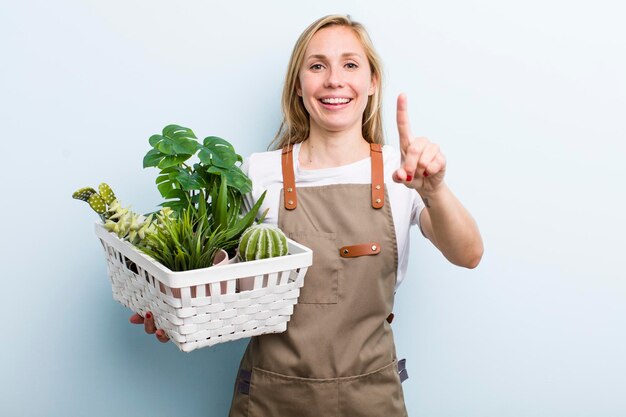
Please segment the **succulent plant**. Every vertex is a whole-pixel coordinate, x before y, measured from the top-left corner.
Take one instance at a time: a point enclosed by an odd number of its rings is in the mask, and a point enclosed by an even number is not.
[[[91,208],[99,214],[104,224],[105,229],[111,232],[115,232],[121,239],[124,239],[135,245],[140,241],[144,239],[146,235],[154,231],[154,226],[152,222],[153,216],[152,214],[147,217],[135,213],[128,208],[124,208],[116,198],[110,186],[105,183],[101,183],[98,188],[99,192],[96,192],[93,188],[87,187],[82,188],[73,193],[73,198],[88,202]]]
[[[88,202],[91,195],[98,193],[93,188],[89,187],[84,187],[74,192],[72,196],[75,199],[77,199]]]
[[[105,183],[101,183],[98,188],[99,192],[99,193],[106,203],[107,204],[112,204],[116,199],[115,195],[109,185]]]
[[[285,234],[278,227],[262,223],[251,226],[242,234],[239,245],[239,254],[245,261],[249,261],[287,255],[288,251],[288,247]]]
[[[124,239],[135,245],[145,238],[146,235],[154,231],[155,227],[152,222],[153,216],[151,213],[146,219],[146,217],[133,212],[128,209],[121,209],[115,215],[122,213],[122,214],[114,220],[108,218],[104,224],[105,229],[116,234],[122,239]]]
[[[90,196],[88,200],[88,203],[92,209],[98,213],[98,214],[103,215],[107,210],[107,206],[104,199],[98,194],[96,193]]]

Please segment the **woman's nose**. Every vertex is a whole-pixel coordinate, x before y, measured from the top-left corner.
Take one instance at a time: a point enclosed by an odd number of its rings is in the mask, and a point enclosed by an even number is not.
[[[326,79],[325,86],[328,88],[339,88],[343,87],[344,83],[344,80],[340,70],[334,68],[330,68],[330,69],[327,74],[328,74],[327,78]]]

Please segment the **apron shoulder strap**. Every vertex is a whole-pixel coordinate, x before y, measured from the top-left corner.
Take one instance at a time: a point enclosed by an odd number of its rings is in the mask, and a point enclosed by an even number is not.
[[[372,180],[371,189],[371,197],[372,207],[376,209],[382,208],[385,202],[384,191],[384,173],[382,151],[382,145],[373,143],[370,145],[371,167],[371,176]],[[293,145],[290,144],[283,147],[281,156],[282,174],[283,178],[284,202],[285,209],[292,210],[297,207],[297,197],[293,164]]]
[[[284,196],[284,201],[285,209],[292,210],[297,207],[297,197],[295,183],[295,178],[293,166],[293,144],[285,145],[282,150],[281,162],[282,168]]]
[[[384,173],[382,151],[382,147],[380,144],[370,143],[371,151],[370,150],[371,157],[371,171],[372,185],[371,183],[372,191],[371,195],[372,203],[372,207],[375,209],[381,209],[384,205]]]

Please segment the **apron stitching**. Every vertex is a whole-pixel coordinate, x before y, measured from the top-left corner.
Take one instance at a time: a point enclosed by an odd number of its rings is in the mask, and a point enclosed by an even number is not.
[[[385,209],[387,216],[386,216],[389,220],[390,226],[392,233],[392,243],[393,247],[395,272],[394,275],[395,280],[394,285],[394,296],[395,294],[395,288],[397,284],[398,274],[397,275],[398,265],[398,256],[397,239],[393,217],[391,210],[391,206],[390,201],[388,195],[388,191],[387,184],[385,184],[385,196],[387,200],[387,204],[385,204]]]
[[[310,383],[332,383],[336,382],[341,383],[366,377],[383,371],[391,367],[395,364],[397,368],[397,360],[395,359],[390,363],[388,364],[369,372],[362,374],[352,376],[320,379],[318,378],[307,378],[296,376],[286,375],[256,367],[252,369],[260,372],[269,374],[276,377],[286,379],[291,379],[295,381],[298,381]]]

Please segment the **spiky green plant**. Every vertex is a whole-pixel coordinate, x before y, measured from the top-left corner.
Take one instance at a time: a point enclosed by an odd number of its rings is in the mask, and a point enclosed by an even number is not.
[[[73,193],[72,197],[79,200],[87,202],[90,206],[100,217],[108,231],[115,232],[120,238],[136,244],[154,229],[152,222],[153,215],[146,217],[133,212],[128,208],[122,207],[109,185],[105,183],[101,183],[98,188],[99,192],[90,187],[85,187],[78,190]]]
[[[197,209],[192,204],[174,216],[160,216],[152,233],[147,234],[145,238],[137,244],[140,249],[159,262],[173,271],[182,271],[203,268],[212,266],[214,256],[217,250],[233,244],[232,240],[229,236],[228,230],[212,230],[209,220],[206,214],[206,208]]]

